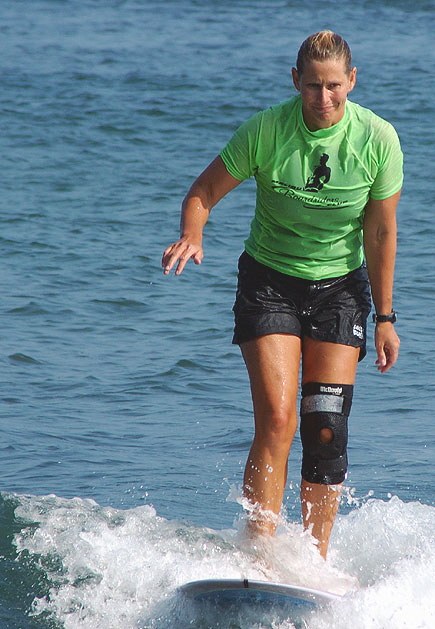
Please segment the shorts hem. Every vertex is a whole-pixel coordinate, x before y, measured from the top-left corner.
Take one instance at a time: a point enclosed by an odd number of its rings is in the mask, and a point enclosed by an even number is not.
[[[314,340],[321,342],[329,343],[346,346],[347,347],[354,347],[355,349],[359,349],[359,353],[358,362],[361,362],[365,357],[367,353],[366,343],[364,342],[360,344],[352,344],[336,337],[332,338],[321,338],[320,336],[307,333],[301,333],[295,330],[292,331],[279,329],[279,330],[260,331],[258,330],[254,333],[248,334],[234,332],[232,340],[232,344],[239,346],[244,343],[265,336],[276,334],[282,335],[295,336],[302,339],[305,336]]]
[[[267,312],[262,315],[253,317],[240,317],[237,322],[234,331],[232,343],[240,345],[241,343],[261,337],[273,334],[286,334],[296,336],[301,338],[301,328],[297,320],[293,317],[289,320],[287,325],[283,322],[281,313],[271,313]]]

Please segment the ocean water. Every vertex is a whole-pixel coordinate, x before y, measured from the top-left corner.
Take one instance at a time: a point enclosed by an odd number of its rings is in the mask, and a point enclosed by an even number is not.
[[[1,246],[0,461],[0,628],[173,629],[198,628],[287,629],[293,626],[286,617],[249,608],[236,616],[196,608],[177,595],[177,587],[187,581],[210,577],[263,579],[307,585],[348,595],[327,609],[311,614],[304,624],[310,629],[432,629],[435,625],[434,368],[434,241],[432,168],[434,152],[433,102],[435,5],[430,1],[382,0],[378,1],[190,0],[6,0],[0,3],[2,148]],[[289,73],[302,39],[320,28],[332,28],[349,39],[359,77],[352,99],[392,121],[399,133],[405,155],[405,184],[399,208],[399,237],[395,297],[402,346],[399,363],[386,376],[377,373],[373,346],[360,367],[351,418],[350,472],[327,563],[319,558],[310,538],[302,531],[298,501],[300,446],[296,439],[289,465],[289,480],[278,537],[263,547],[250,547],[244,539],[240,487],[244,464],[252,436],[252,414],[247,378],[238,349],[231,345],[232,315],[237,260],[252,217],[254,185],[247,181],[217,206],[206,228],[204,264],[188,268],[181,277],[163,277],[160,266],[161,251],[177,237],[180,201],[191,183],[248,115],[294,94]]]

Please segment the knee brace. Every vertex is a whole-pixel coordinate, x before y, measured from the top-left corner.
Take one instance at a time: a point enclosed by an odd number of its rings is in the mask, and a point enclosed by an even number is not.
[[[303,450],[302,469],[302,478],[309,482],[320,484],[338,484],[344,481],[347,470],[347,452],[348,430],[347,422],[351,407],[353,392],[353,385],[326,384],[310,382],[305,384],[302,388],[300,432]]]

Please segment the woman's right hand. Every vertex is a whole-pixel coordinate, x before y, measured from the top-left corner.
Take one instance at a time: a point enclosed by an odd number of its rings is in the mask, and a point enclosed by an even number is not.
[[[165,275],[169,274],[172,269],[176,264],[175,275],[181,274],[189,259],[193,259],[194,263],[200,265],[203,259],[202,237],[203,229],[208,219],[211,210],[223,196],[240,184],[240,181],[229,174],[221,157],[217,156],[201,174],[193,184],[182,203],[182,214],[180,227],[183,234],[178,241],[172,244],[163,252],[162,265]]]
[[[176,275],[181,274],[189,259],[193,259],[194,263],[198,265],[201,264],[204,255],[201,242],[196,241],[185,236],[174,243],[165,249],[162,258],[162,265],[164,274],[168,275],[174,266],[177,264],[175,272]]]

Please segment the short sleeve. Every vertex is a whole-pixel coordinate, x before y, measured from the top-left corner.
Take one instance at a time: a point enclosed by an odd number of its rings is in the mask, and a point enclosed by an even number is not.
[[[249,178],[255,174],[257,170],[256,155],[259,132],[261,125],[262,112],[259,112],[250,118],[237,129],[233,136],[221,152],[220,155],[228,171],[232,176],[241,181]]]
[[[370,197],[377,200],[385,199],[396,193],[401,189],[403,182],[403,155],[397,133],[392,125],[382,120],[383,124],[376,129],[377,141],[376,159],[378,168],[376,176],[370,191]]]

